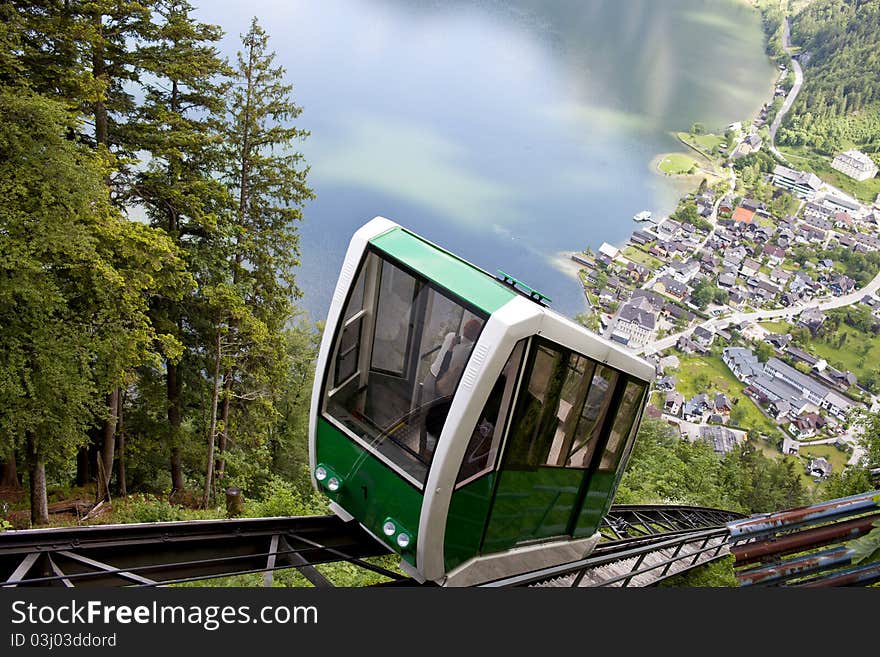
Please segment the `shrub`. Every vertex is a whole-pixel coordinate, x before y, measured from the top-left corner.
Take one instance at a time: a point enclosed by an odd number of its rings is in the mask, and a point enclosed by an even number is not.
[[[273,476],[264,489],[262,499],[255,501],[246,501],[245,508],[245,515],[249,517],[266,517],[287,516],[320,515],[329,512],[323,498],[311,492],[305,493],[298,489],[296,485],[277,476]]]
[[[182,506],[170,503],[164,500],[150,495],[135,494],[123,499],[113,501],[113,510],[114,522],[125,523],[167,522],[191,519],[193,513],[188,511]]]

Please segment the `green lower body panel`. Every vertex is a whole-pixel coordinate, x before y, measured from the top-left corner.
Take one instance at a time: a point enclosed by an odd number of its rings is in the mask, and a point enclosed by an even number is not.
[[[501,473],[482,549],[483,554],[509,549],[520,543],[567,534],[577,496],[584,474],[582,470],[555,468],[540,468],[536,470],[506,470]]]
[[[446,570],[449,571],[473,557],[479,554],[488,515],[496,474],[491,473],[472,482],[454,492],[450,504],[445,535],[444,555]]]
[[[393,541],[387,540],[387,544],[411,564],[415,565],[415,549],[423,496],[421,492],[323,418],[317,420],[316,451],[316,461],[329,467],[343,479],[343,486],[333,494],[325,493],[377,536],[384,538],[382,526],[386,518],[391,517],[406,529],[413,540],[406,550],[402,551]]]
[[[611,505],[616,479],[616,473],[594,472],[590,478],[586,494],[575,525],[573,535],[578,538],[592,535],[599,527],[603,519],[607,514]]]

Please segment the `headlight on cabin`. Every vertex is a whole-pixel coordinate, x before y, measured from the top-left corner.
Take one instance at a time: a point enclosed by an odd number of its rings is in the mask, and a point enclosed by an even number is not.
[[[320,464],[315,468],[314,475],[316,480],[326,489],[332,493],[338,492],[343,484],[343,478],[336,473],[330,468],[324,464]]]
[[[401,526],[401,524],[389,516],[384,521],[382,525],[382,532],[391,543],[403,550],[411,547],[412,539],[411,533]]]

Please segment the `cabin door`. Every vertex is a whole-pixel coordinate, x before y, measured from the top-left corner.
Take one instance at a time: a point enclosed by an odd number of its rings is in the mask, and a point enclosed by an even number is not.
[[[597,448],[606,438],[609,412],[614,406],[619,372],[546,340],[533,339],[507,440],[492,508],[483,543],[483,552],[492,552],[543,539],[576,535],[585,493],[589,490]]]

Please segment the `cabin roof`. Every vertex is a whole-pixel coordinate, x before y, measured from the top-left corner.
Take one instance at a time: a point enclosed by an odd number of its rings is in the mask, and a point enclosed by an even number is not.
[[[499,309],[518,294],[485,271],[400,227],[396,227],[370,240],[372,245],[415,270],[430,280],[489,314]]]

